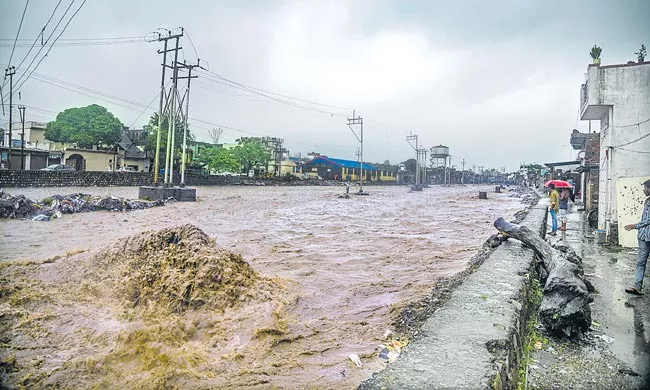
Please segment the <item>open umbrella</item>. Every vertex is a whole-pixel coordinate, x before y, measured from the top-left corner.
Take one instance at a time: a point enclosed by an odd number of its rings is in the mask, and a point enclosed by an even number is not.
[[[547,187],[551,184],[552,184],[557,188],[573,188],[573,186],[569,182],[562,180],[550,180],[545,183],[544,186]]]

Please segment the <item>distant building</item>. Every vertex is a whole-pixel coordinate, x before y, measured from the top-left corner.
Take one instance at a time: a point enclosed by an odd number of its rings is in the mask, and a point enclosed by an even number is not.
[[[344,180],[356,181],[360,180],[361,174],[361,168],[363,168],[364,181],[382,181],[393,182],[397,180],[397,172],[388,169],[384,170],[379,169],[375,166],[364,162],[363,165],[357,161],[332,158],[321,156],[307,162],[304,167],[304,174],[312,174],[317,175],[327,180],[333,180],[346,181]]]
[[[650,111],[650,62],[644,62],[602,66],[596,63],[588,66],[586,81],[581,87],[580,116],[582,120],[600,120],[599,184],[598,209],[598,227],[607,231],[607,237],[615,237],[610,242],[616,242],[616,236],[628,235],[632,237],[634,233],[624,232],[620,214],[624,208],[617,204],[617,198],[625,197],[625,192],[629,194],[630,188],[625,188],[619,183],[623,179],[627,180],[634,178],[633,182],[639,181],[639,187],[644,178],[650,177]]]
[[[11,169],[37,170],[52,164],[60,163],[62,154],[56,150],[54,143],[46,140],[44,135],[46,126],[46,123],[31,121],[26,121],[23,135],[22,123],[18,122],[12,124],[11,145]],[[8,164],[9,152],[9,132],[6,130],[1,133],[0,152],[0,164],[6,168]]]

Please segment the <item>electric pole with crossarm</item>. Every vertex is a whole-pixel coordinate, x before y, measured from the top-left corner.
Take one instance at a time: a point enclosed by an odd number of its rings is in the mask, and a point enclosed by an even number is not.
[[[360,162],[360,189],[357,195],[368,195],[363,190],[363,181],[364,177],[363,168],[363,118],[359,116],[356,116],[356,112],[353,111],[353,118],[347,118],[347,124],[350,129],[358,140],[360,144],[359,154]],[[353,125],[360,125],[360,135],[359,137],[353,128]]]

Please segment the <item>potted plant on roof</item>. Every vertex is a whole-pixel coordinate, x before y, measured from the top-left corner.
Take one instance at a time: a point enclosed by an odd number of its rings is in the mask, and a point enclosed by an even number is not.
[[[601,57],[602,50],[601,48],[595,45],[594,46],[590,52],[590,56],[591,56],[593,60],[593,64],[595,64],[599,65],[601,62],[600,55]]]

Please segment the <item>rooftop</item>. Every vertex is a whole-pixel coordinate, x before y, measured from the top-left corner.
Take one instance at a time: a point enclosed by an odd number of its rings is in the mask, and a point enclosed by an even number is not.
[[[306,164],[329,164],[343,167],[348,168],[359,169],[362,165],[357,161],[350,160],[331,158],[321,156],[310,161]],[[363,162],[363,169],[372,171],[377,170],[376,166]]]

